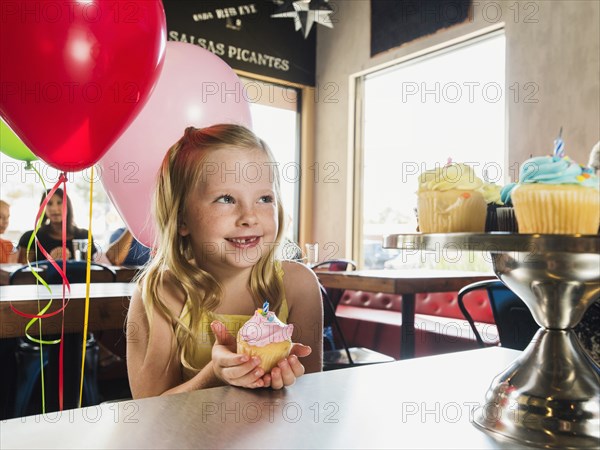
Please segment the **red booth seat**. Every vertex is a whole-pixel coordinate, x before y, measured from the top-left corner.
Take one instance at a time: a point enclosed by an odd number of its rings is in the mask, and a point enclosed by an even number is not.
[[[402,296],[389,294],[346,290],[343,294],[336,310],[346,337],[352,345],[365,346],[397,358],[400,352],[400,328],[402,324],[402,316],[401,312]],[[415,356],[423,356],[477,348],[477,344],[471,328],[458,307],[456,292],[416,294],[415,337]],[[465,305],[472,315],[485,343],[494,344],[498,342],[498,336],[487,294],[484,290],[471,292],[465,296]]]

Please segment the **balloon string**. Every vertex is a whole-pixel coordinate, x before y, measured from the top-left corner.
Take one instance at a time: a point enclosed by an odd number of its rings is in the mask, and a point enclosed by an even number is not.
[[[44,351],[43,347],[44,343],[42,329],[42,322],[40,318],[38,322],[39,345],[40,371],[41,397],[42,409],[42,413],[46,414],[45,389]],[[37,169],[29,161],[26,166],[26,169],[31,168],[38,176],[46,193],[47,187],[43,178]],[[36,279],[36,284],[42,283],[47,290],[51,291],[50,287],[45,280],[44,280],[34,271],[33,273]],[[36,339],[29,335],[28,332],[29,328],[35,323],[36,319],[31,319],[28,323],[25,330],[26,337],[32,341],[36,342]],[[42,311],[45,313],[50,307],[52,303],[52,297],[44,309],[40,309],[40,301],[38,296],[38,311]],[[41,225],[41,221],[44,216],[42,214],[40,221],[37,221],[34,228],[35,229],[34,233],[37,234],[37,231]],[[50,345],[57,344],[57,340],[49,341]],[[31,239],[27,251],[27,256],[29,253],[29,249],[31,245]],[[37,245],[35,248],[36,257],[36,261],[38,260],[37,255]],[[28,266],[31,271],[31,265],[27,257]]]
[[[44,219],[45,206],[40,206],[40,211],[38,211],[34,228],[27,245],[27,265],[36,280],[36,284],[41,283],[48,291],[51,295],[49,300],[45,307],[40,307],[40,300],[38,296],[38,314],[28,314],[17,310],[11,302],[10,307],[15,314],[31,319],[25,327],[25,337],[30,341],[39,344],[40,354],[40,382],[42,398],[42,413],[46,414],[46,388],[44,366],[44,344],[56,344],[60,342],[60,339],[50,340],[44,340],[42,330],[42,318],[54,316],[61,311],[57,311],[49,314],[45,314],[52,304],[52,290],[46,281],[37,272],[37,246],[34,247],[36,255],[36,264],[34,269],[29,260],[29,252]],[[46,184],[43,178],[36,168],[32,164],[28,164],[28,168],[33,170],[38,176],[41,181],[45,192],[47,189]],[[37,322],[38,324],[38,333],[41,338],[38,339],[29,334],[29,329]]]
[[[40,308],[40,303],[38,297],[38,313],[33,315],[24,313],[16,309],[11,301],[10,306],[13,311],[19,315],[32,319],[26,325],[24,335],[32,342],[39,344],[40,356],[40,377],[42,401],[42,412],[46,413],[45,396],[45,382],[43,350],[43,344],[54,344],[60,342],[60,340],[52,340],[48,341],[43,339],[41,318],[48,316],[45,313],[50,307],[52,303],[52,296],[48,303],[44,308]],[[40,283],[51,293],[51,289],[45,280],[38,275],[37,271],[37,246],[34,247],[36,255],[36,265],[34,269],[29,258],[30,253],[34,240],[36,241],[37,233],[43,222],[45,214],[45,208],[49,198],[47,194],[36,216],[34,229],[29,239],[26,251],[26,259],[28,267],[31,272],[36,279],[36,284]],[[34,338],[29,332],[30,328],[34,325],[37,320],[40,339]],[[32,165],[28,165],[38,176],[46,192],[47,189],[43,178],[37,169]],[[53,195],[62,180],[60,178],[50,193]],[[40,249],[42,249],[42,253],[46,253],[44,248],[40,244]]]
[[[83,386],[84,380],[85,362],[87,346],[87,334],[88,326],[90,293],[91,271],[91,259],[93,247],[92,238],[93,197],[94,177],[94,168],[92,165],[91,169],[89,203],[89,211],[87,244],[86,259],[86,292],[84,316],[82,349],[81,368],[79,399],[79,408],[82,404]]]
[[[39,281],[45,284],[43,280],[33,271],[29,258],[30,252],[38,231],[41,226],[45,216],[45,207],[40,206],[34,224],[34,229],[29,239],[26,251],[27,263],[29,270],[32,270],[32,272],[37,281]],[[31,166],[32,170],[36,173],[41,181],[45,192],[47,191],[47,187],[43,178],[35,166]],[[37,254],[37,246],[38,245],[34,246],[35,257],[36,263],[38,259]],[[46,285],[47,289],[50,290],[50,288]]]
[[[37,232],[41,225],[45,213],[45,209],[48,203],[62,182],[63,186],[63,194],[62,217],[63,215],[62,231],[63,269],[60,268],[53,257],[48,253],[39,240],[36,239],[38,248],[46,258],[51,265],[57,270],[63,281],[63,284],[67,285],[70,292],[70,286],[65,274],[66,268],[66,262],[64,256],[66,256],[66,202],[66,176],[63,172],[59,178],[59,179],[43,200],[36,217],[36,222],[37,226],[33,233],[28,245],[28,254],[29,252],[29,244],[31,244],[32,240],[37,237]],[[29,262],[29,254],[28,256],[28,264]]]
[[[36,314],[26,313],[17,309],[11,302],[10,306],[11,310],[18,315],[25,318],[33,319],[33,322],[60,314],[65,308],[68,304],[68,298],[65,305],[59,309],[50,313],[45,313],[52,303],[53,299],[51,298],[45,308]],[[32,337],[30,337],[26,334],[31,341],[38,343],[42,343],[49,344],[56,343],[59,341],[40,341]],[[28,330],[29,326],[26,326],[26,330]],[[52,294],[51,289],[49,290],[50,294]],[[43,279],[42,283],[46,283]],[[49,288],[47,284],[46,285]]]
[[[67,250],[66,246],[67,234],[67,205],[68,201],[66,179],[67,181],[66,175],[63,171],[58,181],[62,180],[63,188],[62,215],[62,272],[60,272],[63,281],[62,286],[62,306],[61,337],[59,351],[59,383],[58,387],[59,395],[59,411],[63,411],[64,407],[64,325],[65,317],[64,310],[66,306],[66,289],[68,288],[70,294],[70,285],[66,276],[66,272]]]
[[[40,221],[35,221],[36,225],[34,228],[34,232],[30,239],[28,243],[27,252],[27,256],[29,256],[29,252],[34,238],[44,219],[43,218],[45,214],[45,208],[41,215]],[[28,164],[26,167],[26,169],[30,168],[36,173],[42,184],[45,193],[48,189],[44,180],[44,179],[36,167]],[[34,246],[35,258],[36,262],[38,259],[38,250],[37,245]],[[27,258],[28,265],[31,268],[29,264],[29,259]],[[38,215],[39,217],[39,210]]]
[[[28,243],[27,250],[27,262],[28,266],[36,280],[44,286],[48,291],[52,295],[52,290],[45,280],[37,273],[38,264],[32,265],[29,256],[31,246],[33,241],[37,240],[37,246],[48,260],[59,273],[64,282],[66,282],[70,293],[70,286],[65,275],[65,271],[60,268],[54,259],[37,239],[37,233],[44,218],[46,206],[49,200],[59,187],[60,183],[66,180],[63,173],[57,182],[50,191],[43,201],[36,216],[36,225]],[[54,316],[64,311],[66,304],[58,310],[47,314],[45,313],[48,309],[52,302],[52,296],[51,297],[46,307],[35,314],[26,313],[17,309],[11,302],[10,305],[12,311],[22,317],[37,320]],[[55,343],[55,341],[41,341],[28,336],[29,339],[39,344],[48,344]],[[63,209],[66,213],[66,200],[63,204]],[[26,329],[26,331],[31,327],[29,326]]]

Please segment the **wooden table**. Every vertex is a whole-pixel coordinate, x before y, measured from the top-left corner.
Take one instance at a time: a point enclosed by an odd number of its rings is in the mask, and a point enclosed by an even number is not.
[[[458,271],[436,270],[361,270],[363,271],[339,272],[326,272],[316,271],[317,275],[324,287],[347,290],[359,290],[371,292],[382,292],[390,294],[398,294],[402,296],[402,316],[401,347],[400,354],[402,359],[414,357],[415,343],[415,297],[416,293],[441,292],[454,292],[471,283],[495,278],[494,273],[485,273]]]
[[[40,310],[38,302],[45,306],[49,299],[53,299],[52,305],[48,312],[55,311],[62,306],[62,285],[51,285],[51,295],[44,286],[28,285],[16,285],[14,286],[3,286],[0,290],[0,338],[7,338],[24,336],[25,327],[29,319],[20,316],[10,309],[10,304],[22,312],[34,314]],[[91,283],[90,291],[89,331],[116,329],[122,329],[124,325],[130,298],[134,291],[136,285],[132,283]],[[66,308],[64,320],[65,332],[70,333],[82,333],[85,301],[85,283],[71,284],[71,291],[69,303]],[[62,313],[42,320],[43,326],[42,330],[44,334],[60,334],[62,319]],[[30,334],[37,334],[37,324],[30,329]]]
[[[519,355],[517,351],[496,347],[307,375],[300,378],[294,386],[278,391],[267,389],[250,390],[232,387],[223,387],[181,394],[108,404],[3,422],[0,437],[0,448],[257,448],[402,448],[485,449],[520,448],[515,444],[502,444],[476,428],[470,422],[471,411],[484,403],[484,396],[490,381]]]
[[[10,274],[14,271],[22,267],[22,264],[12,263],[1,263],[0,266],[0,285],[8,285],[9,283]]]

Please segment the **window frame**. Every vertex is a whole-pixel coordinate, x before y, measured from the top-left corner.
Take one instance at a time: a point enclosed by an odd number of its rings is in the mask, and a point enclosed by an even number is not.
[[[364,268],[363,223],[362,215],[364,206],[363,191],[364,176],[363,171],[364,158],[365,90],[365,79],[377,73],[382,73],[395,67],[419,62],[451,52],[501,34],[506,35],[505,23],[499,23],[491,26],[444,42],[372,67],[350,75],[349,80],[349,123],[348,164],[348,177],[346,231],[346,253],[357,262],[359,269]],[[507,149],[508,139],[505,139],[505,164],[508,168],[508,154]],[[505,96],[505,110],[507,115],[507,96]],[[506,125],[505,136],[508,132],[508,119]]]

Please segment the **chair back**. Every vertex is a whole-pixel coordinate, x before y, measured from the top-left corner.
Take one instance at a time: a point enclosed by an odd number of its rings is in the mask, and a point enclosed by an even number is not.
[[[355,261],[348,259],[331,259],[316,264],[311,266],[312,269],[316,271],[320,270],[335,271],[339,271],[356,270],[357,266]]]
[[[531,341],[533,337],[540,327],[535,321],[529,309],[523,301],[500,281],[495,281],[487,286],[488,293],[492,310],[496,324],[501,345],[505,347],[520,350],[524,350]]]
[[[85,283],[86,279],[87,261],[69,260],[66,263],[66,271],[65,273],[69,283]],[[116,273],[111,268],[99,263],[91,262],[90,271],[90,281],[94,283],[115,282],[116,278]],[[34,270],[38,270],[39,275],[49,284],[62,284],[62,278],[59,273],[49,261],[45,260],[41,260],[33,264]],[[37,284],[36,280],[27,264],[11,273],[10,278],[10,284]],[[55,261],[59,267],[62,267],[62,260]]]
[[[499,280],[487,280],[468,285],[460,290],[458,296],[458,303],[460,308],[471,327],[480,346],[485,346],[474,324],[473,318],[464,303],[464,298],[467,293],[484,288],[488,295],[501,346],[518,350],[525,349],[539,328],[525,303],[514,293]]]
[[[324,317],[323,338],[324,349],[323,356],[323,370],[330,370],[364,364],[371,364],[387,362],[392,362],[395,358],[361,347],[356,347],[350,348],[346,340],[342,329],[336,315],[336,308],[343,291],[340,289],[326,289],[319,283],[323,304]],[[356,264],[354,261],[345,259],[339,259],[335,260],[330,260],[311,266],[314,271],[317,267],[325,268],[331,271],[343,271],[356,269]],[[336,344],[336,339],[334,339],[334,329],[337,335],[337,339],[342,346],[339,350]]]
[[[44,268],[40,267],[36,267],[34,262],[31,269],[27,265],[19,267],[10,273],[9,278],[9,284],[13,285],[17,285],[36,284],[37,280],[34,276],[32,272],[34,269],[43,279]]]
[[[324,305],[324,326],[325,328],[332,325],[334,320],[335,311],[343,293],[343,290],[339,289],[328,289],[321,287],[322,291],[325,295],[322,295],[324,301],[327,301],[330,305]],[[332,271],[339,271],[356,270],[356,264],[354,261],[347,259],[333,259],[331,260],[327,260],[316,264],[311,267],[313,271],[325,270]],[[326,294],[327,299],[324,298]]]

